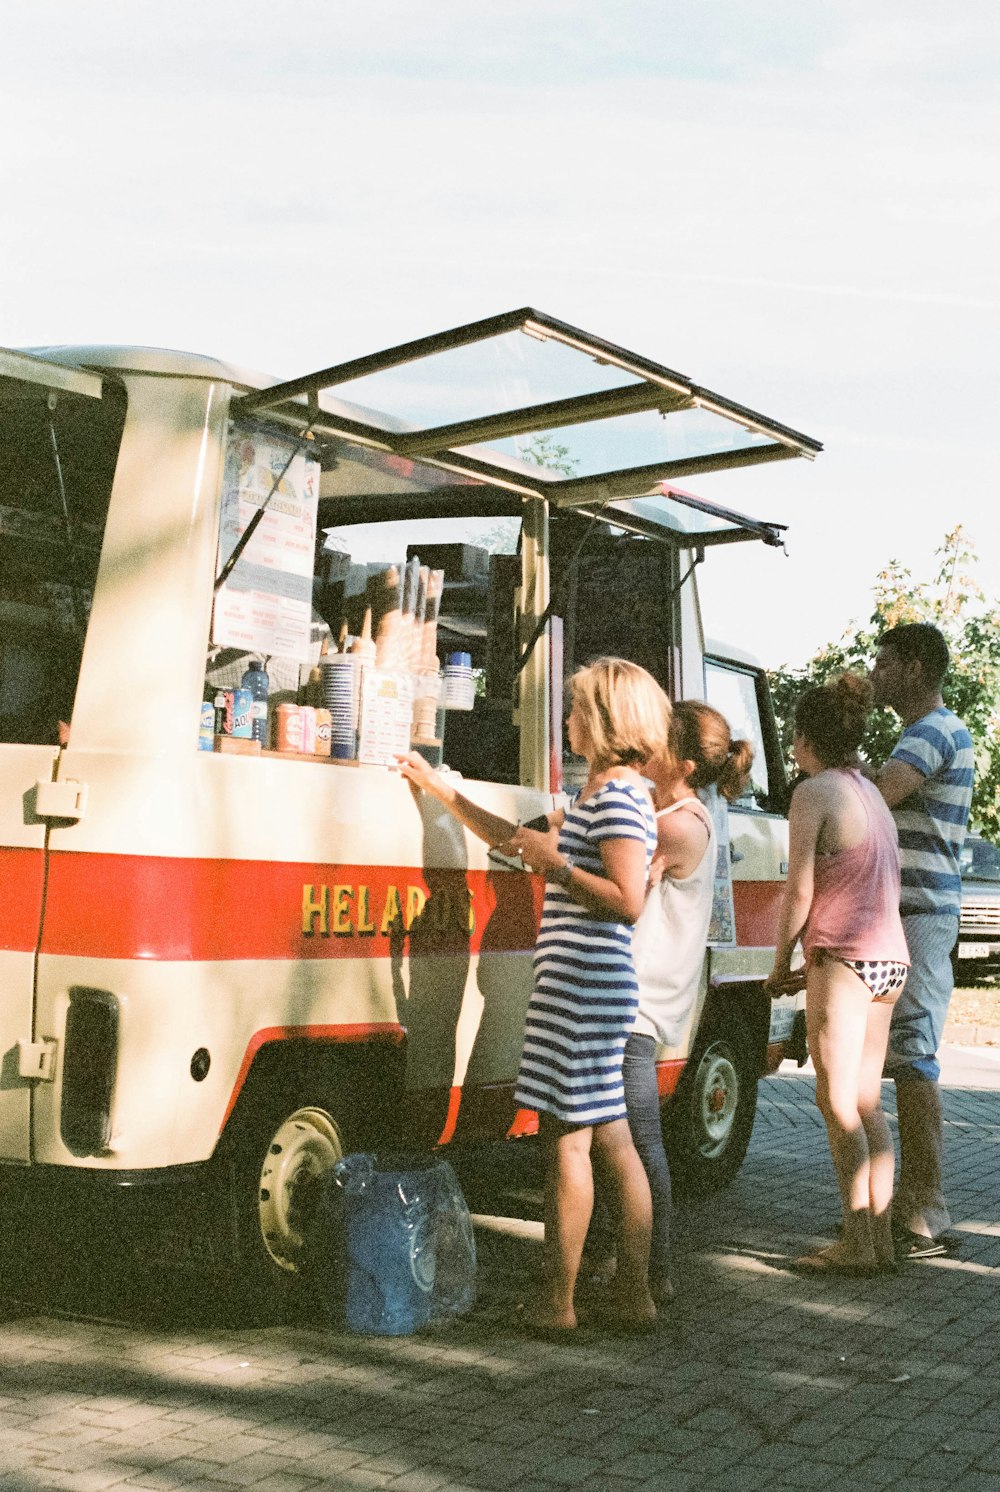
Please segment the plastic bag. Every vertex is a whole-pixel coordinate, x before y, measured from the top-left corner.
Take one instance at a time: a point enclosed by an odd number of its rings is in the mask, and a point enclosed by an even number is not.
[[[335,1165],[332,1178],[342,1194],[342,1233],[345,1258],[344,1311],[347,1328],[363,1334],[402,1335],[414,1332],[431,1320],[463,1313],[471,1307],[475,1293],[475,1243],[467,1207],[452,1166],[438,1159],[357,1154],[346,1157]]]
[[[466,1314],[474,1304],[476,1289],[476,1249],[471,1217],[457,1176],[448,1161],[436,1160],[434,1171],[434,1191],[435,1276],[431,1294],[431,1319],[439,1319]]]

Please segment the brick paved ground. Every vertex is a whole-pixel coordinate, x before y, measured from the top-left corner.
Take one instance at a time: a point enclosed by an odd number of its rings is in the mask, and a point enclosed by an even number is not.
[[[388,1487],[400,1492],[493,1488],[554,1492],[561,1488],[669,1492],[840,1487],[848,1479],[867,1489],[960,1487],[963,1492],[995,1492],[1000,1483],[1000,1216],[997,1191],[1000,1092],[952,1089],[946,1093],[948,1163],[953,1210],[965,1241],[960,1257],[921,1262],[889,1281],[805,1281],[786,1271],[785,1261],[818,1238],[837,1211],[832,1175],[808,1077],[782,1076],[765,1085],[748,1164],[731,1191],[679,1220],[676,1277],[680,1295],[658,1335],[637,1342],[598,1338],[570,1348],[522,1339],[509,1326],[512,1303],[538,1258],[537,1228],[526,1224],[513,1236],[481,1228],[480,1300],[474,1316],[445,1330],[406,1339],[366,1339],[301,1327],[156,1329],[37,1313],[8,1301],[0,1327],[0,1489],[128,1489],[281,1492]]]

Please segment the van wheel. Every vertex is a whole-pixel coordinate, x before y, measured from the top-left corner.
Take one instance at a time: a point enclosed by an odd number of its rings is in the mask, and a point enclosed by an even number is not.
[[[223,1155],[228,1164],[236,1238],[230,1292],[238,1310],[271,1317],[282,1312],[292,1290],[308,1266],[308,1243],[326,1175],[352,1146],[344,1124],[333,1111],[324,1085],[296,1090],[292,1083],[282,1098],[269,1083],[265,1092],[254,1095],[227,1134]],[[340,1112],[351,1112],[346,1092],[336,1106]]]
[[[339,1131],[331,1115],[320,1108],[307,1106],[295,1110],[281,1121],[267,1143],[256,1185],[259,1238],[273,1264],[288,1274],[298,1274],[302,1268],[306,1236],[316,1204],[319,1184],[345,1152]]]
[[[738,1173],[748,1146],[755,1118],[758,1076],[749,1044],[740,1031],[713,1026],[703,1033],[687,1063],[674,1097],[664,1113],[664,1139],[675,1189],[681,1197],[699,1198],[725,1188]]]

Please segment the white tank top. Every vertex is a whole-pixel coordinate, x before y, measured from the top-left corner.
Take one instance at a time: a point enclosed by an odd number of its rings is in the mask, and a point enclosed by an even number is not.
[[[680,800],[657,813],[657,820],[682,809],[696,813],[708,830],[707,846],[695,870],[685,878],[664,877],[649,891],[642,912],[633,929],[633,958],[639,986],[639,1012],[633,1029],[670,1046],[677,1043],[698,991],[712,912],[717,850],[717,841],[711,814],[697,797]]]

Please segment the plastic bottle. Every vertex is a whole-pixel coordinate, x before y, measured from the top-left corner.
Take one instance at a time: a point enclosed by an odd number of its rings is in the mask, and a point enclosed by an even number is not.
[[[241,681],[241,686],[250,691],[252,699],[252,738],[260,742],[265,747],[267,743],[267,704],[269,688],[269,677],[262,662],[254,661],[245,671]]]

